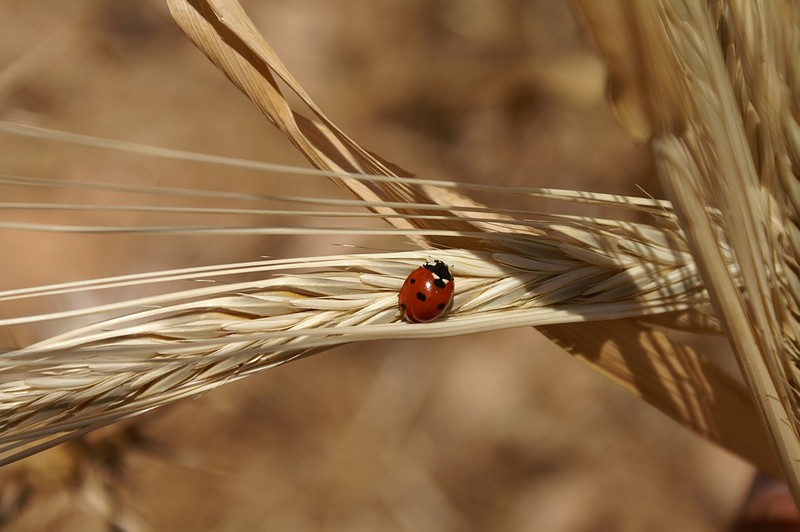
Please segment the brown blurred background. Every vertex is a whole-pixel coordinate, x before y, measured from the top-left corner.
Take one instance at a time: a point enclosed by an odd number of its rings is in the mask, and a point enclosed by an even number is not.
[[[703,442],[554,347],[531,329],[430,341],[377,342],[343,347],[260,374],[151,414],[0,470],[0,524],[11,530],[106,530],[110,528],[165,530],[430,530],[557,531],[724,530],[742,499],[752,472],[746,464]],[[658,197],[647,148],[633,144],[618,127],[604,101],[604,71],[566,6],[560,2],[517,0],[376,1],[272,0],[243,2],[258,27],[308,92],[336,123],[367,148],[421,176],[483,183],[564,188],[641,195],[637,185]],[[304,160],[173,25],[164,5],[156,0],[6,0],[0,3],[0,119],[179,149],[305,166]],[[0,289],[126,273],[239,261],[348,252],[325,237],[70,235],[2,231],[4,271]],[[288,193],[341,196],[338,189],[317,179],[287,179],[244,170],[163,160],[2,135],[0,173],[78,181],[118,182],[263,193]],[[2,201],[71,201],[87,191],[3,187]],[[3,307],[3,315],[104,303],[102,293],[61,299],[60,308]],[[511,196],[475,195],[476,199],[497,207],[539,208],[543,205]],[[27,343],[55,332],[41,325],[14,332],[13,342]],[[135,214],[113,217],[116,224],[159,223],[158,216]],[[127,202],[193,205],[194,199],[128,198]],[[15,213],[31,220],[70,220],[62,213]],[[97,203],[120,201],[112,192],[94,191]],[[104,224],[105,213],[82,215],[81,223]],[[186,215],[178,223],[211,224],[215,221]],[[350,244],[381,247],[381,241],[351,238]],[[116,296],[133,298],[146,288],[135,288]],[[264,223],[243,217],[239,225]],[[303,220],[282,220],[283,225],[307,223]]]

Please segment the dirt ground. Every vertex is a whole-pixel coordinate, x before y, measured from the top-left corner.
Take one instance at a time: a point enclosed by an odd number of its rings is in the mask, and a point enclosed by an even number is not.
[[[0,527],[10,530],[109,530],[110,525],[127,530],[528,531],[708,531],[725,529],[739,507],[753,471],[748,465],[699,439],[558,349],[531,328],[439,340],[378,342],[342,347],[271,370],[90,436],[86,441],[48,451],[0,470]],[[566,6],[559,2],[516,0],[429,1],[267,0],[242,2],[263,33],[308,92],[339,126],[368,148],[420,176],[483,183],[551,187],[630,194],[658,193],[647,149],[627,139],[604,101],[604,71]],[[0,119],[171,148],[306,166],[289,144],[174,26],[163,4],[154,0],[7,0],[0,3]],[[2,231],[5,270],[0,289],[126,273],[249,260],[341,253],[341,244],[389,247],[374,238],[332,243],[323,237],[77,235]],[[317,179],[274,177],[257,172],[158,159],[3,135],[0,172],[8,175],[266,193],[306,192],[343,198],[338,189]],[[3,188],[4,201],[66,201],[87,191]],[[498,207],[555,208],[512,197],[476,193],[476,199]],[[25,344],[55,332],[41,325],[16,332],[13,341]],[[102,294],[61,299],[61,309],[101,303]],[[128,196],[125,201],[191,205],[193,200]],[[114,224],[159,223],[134,212]],[[103,223],[106,213],[82,214],[81,223]],[[112,192],[95,191],[97,203],[117,201]],[[63,222],[66,214],[34,213],[37,221],[51,216]],[[180,223],[214,223],[188,214]],[[32,310],[2,308],[3,316]],[[264,223],[244,217],[241,224]]]

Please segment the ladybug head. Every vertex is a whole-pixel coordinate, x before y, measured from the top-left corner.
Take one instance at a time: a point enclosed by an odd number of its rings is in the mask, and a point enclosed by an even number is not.
[[[439,260],[433,260],[432,262],[428,262],[423,265],[425,268],[433,273],[438,277],[445,280],[452,281],[453,278],[447,265],[443,262]]]

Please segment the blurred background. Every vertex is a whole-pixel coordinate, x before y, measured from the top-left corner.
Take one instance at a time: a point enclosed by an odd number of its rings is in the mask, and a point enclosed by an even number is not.
[[[468,531],[721,530],[733,519],[753,472],[748,465],[699,439],[555,347],[531,328],[441,340],[376,342],[341,347],[240,381],[0,469],[0,528],[11,530],[363,530]],[[328,116],[362,145],[419,176],[483,183],[564,188],[659,197],[647,148],[627,139],[604,102],[604,70],[568,8],[561,2],[518,0],[385,0],[366,2],[350,0],[242,1],[266,39]],[[279,133],[176,28],[162,2],[151,0],[4,0],[0,2],[0,116],[3,120],[165,147],[300,166],[308,166]],[[347,253],[344,244],[387,250],[409,246],[357,236],[332,243],[330,237],[202,236],[59,234],[2,230],[3,289],[121,274],[249,260]],[[2,134],[0,174],[55,179],[282,194],[312,192],[316,196],[344,197],[336,187],[317,179],[276,177],[253,171],[159,159]],[[2,186],[1,201],[122,201],[113,191]],[[1,308],[2,317],[100,304],[106,296],[89,292],[57,301]],[[5,348],[31,343],[59,331],[44,323],[1,337]],[[496,207],[566,209],[509,196],[474,194],[475,199]],[[124,202],[192,206],[198,199],[127,196]],[[5,215],[38,222],[71,220],[62,212],[17,212]],[[159,224],[158,215],[114,214],[115,225]],[[80,223],[102,225],[107,213],[75,213]],[[187,214],[178,223],[213,226],[214,220]],[[134,287],[115,295],[134,298],[153,288]],[[258,226],[263,220],[243,217],[229,224]],[[303,218],[274,222],[302,226]]]

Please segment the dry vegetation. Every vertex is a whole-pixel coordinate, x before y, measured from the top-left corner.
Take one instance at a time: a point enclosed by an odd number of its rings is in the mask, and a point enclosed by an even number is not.
[[[32,2],[10,8],[2,89],[4,120],[239,158],[218,159],[5,125],[3,246],[14,250],[0,296],[5,352],[0,369],[0,457],[4,462],[0,522],[16,528],[116,526],[128,529],[380,529],[715,530],[731,521],[752,473],[750,466],[672,425],[635,396],[764,470],[795,481],[794,302],[796,268],[790,235],[796,218],[791,200],[796,170],[797,88],[791,60],[798,44],[796,11],[778,2],[758,11],[746,4],[610,4],[600,11],[588,2],[578,11],[610,67],[613,108],[630,134],[650,144],[633,144],[617,127],[603,99],[604,74],[568,11],[528,2],[371,4],[302,2],[245,4],[253,25],[235,1],[168,1],[170,12],[157,3]],[[431,253],[453,265],[459,291],[448,319],[420,327],[397,322],[395,293],[406,273]],[[286,144],[169,23],[169,15],[320,172],[297,171],[298,156],[277,150]],[[531,326],[634,393],[625,395],[536,335]],[[725,329],[745,378],[741,384],[721,338]],[[658,193],[654,167],[673,203],[632,197]],[[598,191],[628,196],[527,188],[536,186]],[[417,179],[372,151],[428,179]],[[334,122],[368,143],[351,141]],[[296,361],[341,344],[333,353]]]

